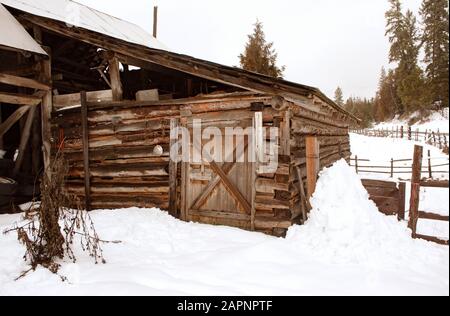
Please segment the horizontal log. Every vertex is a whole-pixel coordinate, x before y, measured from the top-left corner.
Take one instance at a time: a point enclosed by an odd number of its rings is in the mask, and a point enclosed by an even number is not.
[[[51,90],[51,86],[45,83],[32,79],[17,76],[1,73],[0,74],[0,83],[1,83],[14,86],[19,87],[34,89],[43,90],[47,91]]]
[[[419,211],[419,218],[432,220],[443,221],[449,221],[449,216],[444,216],[439,214],[431,213],[432,212]]]
[[[24,105],[35,106],[42,102],[42,98],[39,96],[33,95],[29,95],[12,93],[0,92],[0,103],[14,104],[17,105]]]
[[[217,211],[199,210],[189,210],[188,215],[190,216],[194,216],[209,217],[223,219],[229,219],[241,221],[249,221],[250,219],[250,215],[245,214],[241,213],[221,212]]]

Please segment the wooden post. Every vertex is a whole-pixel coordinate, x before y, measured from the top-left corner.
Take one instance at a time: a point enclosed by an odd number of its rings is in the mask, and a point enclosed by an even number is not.
[[[53,109],[52,90],[46,91],[41,104],[41,122],[42,135],[43,153],[44,167],[45,173],[50,179],[51,147],[51,141],[52,137],[51,130],[51,114]],[[41,69],[40,82],[51,83],[52,74],[51,73],[51,59],[41,60]],[[49,53],[49,50],[46,52]]]
[[[320,154],[319,145],[317,137],[313,136],[306,136],[306,154],[307,176],[307,183],[308,185],[307,190],[307,194],[309,200],[314,193],[316,188],[317,176],[319,171],[320,165]]]
[[[81,119],[82,123],[83,145],[83,151],[84,173],[85,195],[85,206],[87,212],[91,211],[91,193],[90,182],[89,151],[89,134],[88,115],[87,96],[84,90],[81,94]]]
[[[399,138],[399,129],[397,125],[396,130],[396,138]]]
[[[153,15],[153,37],[156,38],[157,38],[157,34],[158,20],[158,6],[154,6]]]
[[[439,149],[442,149],[442,147],[441,134],[439,130],[438,131],[438,139]]]
[[[400,128],[400,135],[401,137],[399,138],[403,139],[404,137],[404,128],[403,124]]]
[[[391,178],[394,178],[394,160],[395,159],[391,158]]]
[[[0,127],[2,124],[2,106],[0,102]],[[0,150],[3,149],[3,137],[1,134],[0,139]]]
[[[399,203],[398,216],[398,220],[401,221],[405,220],[405,215],[406,189],[406,183],[404,182],[400,182],[399,185]]]
[[[409,215],[410,216],[409,221],[409,226],[412,230],[412,235],[414,239],[416,236],[416,232],[418,217],[419,210],[420,192],[420,186],[422,165],[423,153],[423,146],[416,145],[414,149],[414,154],[412,171],[411,188],[410,208]]]
[[[30,138],[30,134],[36,111],[37,106],[32,106],[29,111],[28,114],[25,124],[25,125],[22,131],[21,139],[19,147],[19,151],[18,156],[16,160],[13,172],[14,177],[15,176],[19,173],[24,157],[29,138]]]
[[[123,97],[123,91],[120,74],[120,64],[119,59],[114,55],[116,54],[112,54],[109,59],[109,72],[110,80],[113,96],[113,100],[116,101],[122,101]]]
[[[434,131],[432,133],[432,142],[433,146],[436,146],[436,135]]]
[[[431,150],[428,150],[428,166],[429,178],[432,179],[433,175],[432,176],[432,171],[431,156]]]
[[[170,149],[169,174],[169,214],[177,218],[179,217],[177,205],[177,175],[178,165],[177,161],[172,159],[176,159],[179,153],[172,152],[174,147],[178,140],[178,136],[177,129],[179,124],[179,120],[173,117],[170,121]]]
[[[410,125],[408,128],[408,140],[412,140],[412,129]]]
[[[419,129],[416,129],[416,138],[415,136],[416,141],[419,141]]]
[[[253,139],[253,146],[249,147],[253,148],[255,160],[252,164],[252,180],[251,180],[253,184],[252,189],[251,214],[251,230],[253,231],[255,230],[256,208],[256,186],[257,176],[259,168],[260,163],[263,158],[264,151],[263,142],[263,116],[262,112],[256,112],[254,116],[253,123],[253,128],[254,132]]]
[[[355,159],[355,168],[357,175],[359,173],[358,166],[358,157],[356,154]]]

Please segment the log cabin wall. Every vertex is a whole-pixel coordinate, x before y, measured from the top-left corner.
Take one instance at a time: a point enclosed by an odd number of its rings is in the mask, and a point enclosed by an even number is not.
[[[307,213],[311,207],[307,199],[308,187],[307,152],[306,137],[311,136],[317,138],[318,148],[317,171],[330,166],[337,161],[341,159],[349,160],[351,156],[351,152],[349,134],[349,126],[355,122],[350,118],[333,111],[328,111],[324,109],[322,101],[314,100],[310,104],[312,105],[311,109],[299,106],[294,103],[290,103],[291,122],[290,133],[290,175],[291,205],[293,220],[294,223],[303,223],[307,218]],[[302,180],[301,184],[298,180],[300,176]]]

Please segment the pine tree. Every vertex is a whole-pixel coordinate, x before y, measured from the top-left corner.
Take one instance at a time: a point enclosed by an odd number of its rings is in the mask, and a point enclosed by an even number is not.
[[[334,99],[335,103],[342,107],[344,105],[344,101],[343,92],[341,88],[339,87],[338,86],[335,92],[335,97]]]
[[[395,81],[395,75],[393,70],[389,70],[388,74],[383,66],[381,73],[378,89],[374,102],[373,109],[373,117],[376,122],[381,122],[393,117],[397,112],[399,108],[400,99],[397,94],[397,87]]]
[[[402,58],[404,45],[403,44],[404,17],[402,11],[400,0],[389,0],[391,7],[386,13],[385,15],[387,23],[386,24],[386,36],[388,36],[389,41],[391,45],[389,55],[389,60],[391,63],[396,62],[400,62]]]
[[[241,67],[246,70],[266,75],[277,78],[282,78],[285,67],[277,67],[277,54],[273,47],[273,42],[267,43],[266,41],[262,22],[257,21],[254,26],[253,34],[248,36],[248,42],[246,45],[245,52],[239,56]]]
[[[402,36],[402,54],[396,73],[398,88],[398,94],[401,100],[402,105],[405,112],[412,112],[421,109],[426,101],[424,97],[425,88],[424,87],[425,84],[422,70],[418,65],[418,59],[420,47],[419,42],[420,38],[418,34],[417,23],[416,19],[413,13],[409,9],[404,17]]]
[[[376,107],[379,112],[376,116],[379,118],[396,114],[401,114],[405,112],[411,112],[421,108],[424,102],[424,81],[422,69],[418,66],[418,58],[420,47],[416,18],[412,12],[408,10],[406,14],[402,13],[401,4],[399,0],[390,0],[391,6],[390,10],[386,12],[386,18],[387,22],[386,29],[386,34],[391,44],[389,56],[389,61],[396,64],[393,78],[395,83],[388,85],[390,90],[395,85],[396,95],[393,99],[396,100],[398,95],[398,102],[388,102],[395,107],[391,109],[385,108],[386,104],[383,104],[384,108]]]
[[[431,95],[431,101],[435,103],[439,103],[443,106],[448,107],[449,103],[449,10],[448,0],[424,0],[420,12],[422,18],[423,28],[422,40],[424,45],[425,57],[427,86]]]

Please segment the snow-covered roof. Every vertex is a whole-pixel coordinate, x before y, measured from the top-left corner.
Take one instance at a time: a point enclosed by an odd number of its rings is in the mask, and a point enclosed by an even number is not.
[[[0,4],[0,31],[0,45],[5,47],[17,49],[40,54],[47,55],[45,51],[41,47],[29,34],[23,27],[9,12],[4,6]],[[6,32],[2,30],[7,30]]]
[[[122,20],[73,1],[69,0],[0,0],[0,3],[13,8],[35,15],[60,21],[72,25],[100,33],[135,44],[138,44],[157,49],[168,50],[167,47],[138,25]]]

